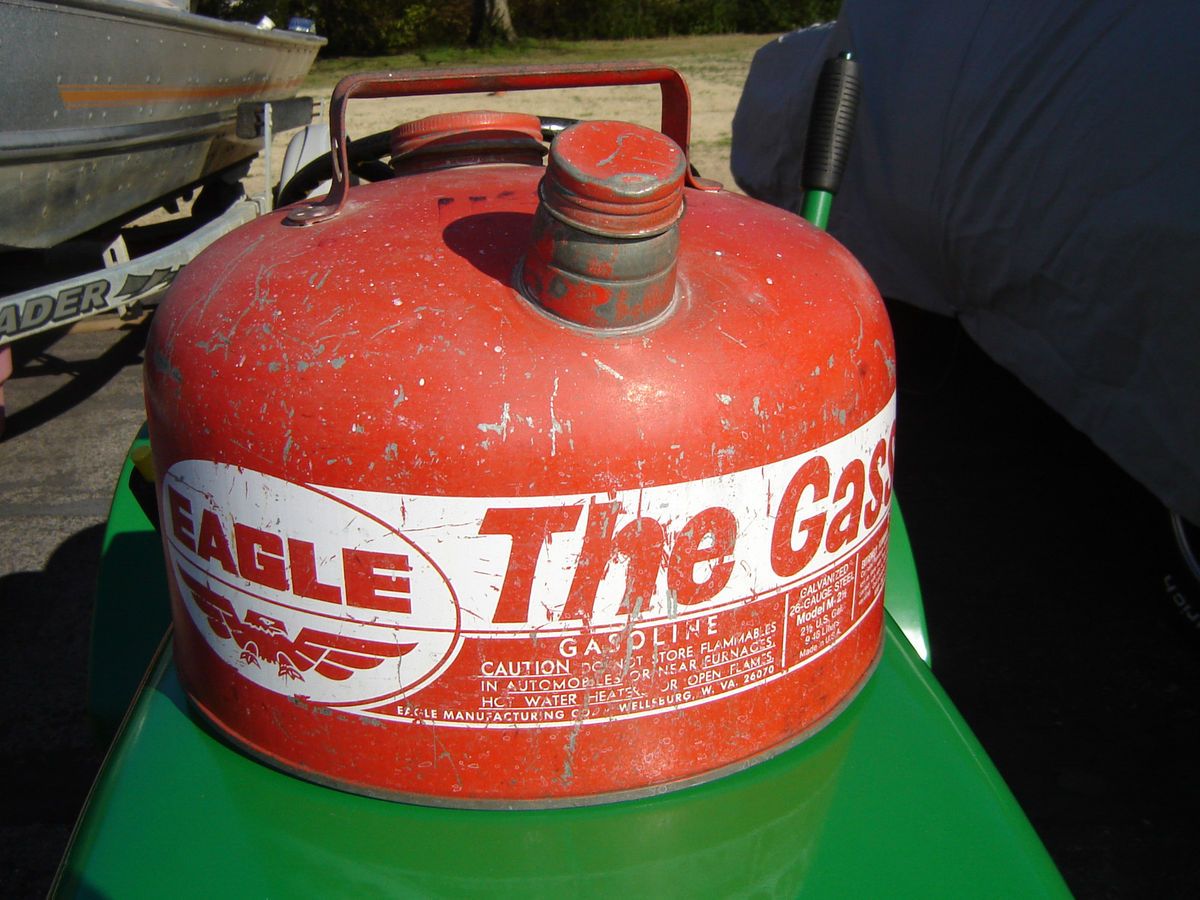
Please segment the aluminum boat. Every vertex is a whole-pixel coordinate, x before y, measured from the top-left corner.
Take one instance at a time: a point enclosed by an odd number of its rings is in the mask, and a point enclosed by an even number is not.
[[[213,20],[170,5],[129,0],[0,0],[0,29],[6,49],[0,60],[3,83],[3,124],[0,128],[0,249],[51,247],[202,181],[257,153],[263,141],[237,137],[237,106],[292,97],[301,84],[324,40],[312,34]]]

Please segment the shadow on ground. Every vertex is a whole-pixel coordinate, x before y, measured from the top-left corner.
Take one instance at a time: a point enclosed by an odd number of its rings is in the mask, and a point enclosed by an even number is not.
[[[73,376],[65,384],[26,407],[6,416],[1,437],[11,439],[71,410],[91,397],[126,367],[140,364],[149,326],[148,320],[124,328],[125,333],[99,356],[90,359],[69,361],[50,352],[54,342],[66,333],[60,329],[13,344],[14,380],[51,374]]]
[[[91,610],[104,526],[96,525],[77,532],[56,547],[44,571],[18,572],[0,578],[0,714],[0,828],[0,869],[5,897],[43,897],[104,752],[93,740],[86,713],[88,652]]]

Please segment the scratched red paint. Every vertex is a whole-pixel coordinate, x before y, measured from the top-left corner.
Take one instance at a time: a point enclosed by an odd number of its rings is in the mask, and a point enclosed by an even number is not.
[[[286,211],[262,218],[216,244],[180,275],[154,324],[146,371],[147,399],[170,569],[178,667],[192,704],[230,739],[279,768],[365,793],[444,805],[560,805],[657,792],[727,772],[788,747],[835,714],[865,680],[879,650],[894,437],[894,367],[891,335],[879,296],[860,266],[832,239],[783,212],[728,193],[681,185],[669,141],[613,122],[597,129],[568,162],[587,172],[631,142],[667,155],[647,170],[683,199],[683,217],[664,216],[652,234],[587,238],[612,265],[588,269],[598,303],[554,306],[548,278],[521,278],[536,245],[540,165],[498,164],[424,172],[353,190],[338,216],[308,229],[285,225]],[[644,315],[636,303],[612,302],[610,318],[594,310],[631,293],[619,274],[645,265],[622,254],[674,231],[647,255],[667,301]],[[570,216],[551,216],[570,242]]]

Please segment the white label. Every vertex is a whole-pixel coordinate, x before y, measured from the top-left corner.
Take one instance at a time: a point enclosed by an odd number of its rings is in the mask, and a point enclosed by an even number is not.
[[[795,642],[804,639],[814,653],[838,640],[882,591],[882,535],[891,493],[893,398],[878,415],[851,433],[812,452],[763,466],[690,482],[602,493],[522,497],[433,497],[295,484],[251,470],[200,460],[180,461],[164,476],[162,517],[177,585],[193,622],[219,656],[258,685],[314,703],[369,708],[417,694],[448,673],[479,696],[480,684],[496,677],[562,675],[592,643],[629,661],[655,626],[687,627],[716,651],[735,646],[721,657],[740,671],[757,667],[774,678],[804,663]],[[738,642],[723,644],[712,623],[767,599],[780,602],[778,620]],[[833,597],[861,597],[860,608],[829,614]],[[645,699],[645,689],[624,694],[626,700]],[[555,648],[556,661],[540,658],[546,646]],[[871,590],[852,589],[865,578]]]

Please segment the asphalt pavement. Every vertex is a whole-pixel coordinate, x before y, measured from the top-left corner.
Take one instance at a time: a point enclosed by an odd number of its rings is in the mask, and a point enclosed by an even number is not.
[[[1200,585],[1190,580],[1172,546],[1166,515],[1148,494],[969,342],[954,322],[900,308],[895,311],[901,385],[897,482],[925,594],[936,672],[1014,791],[1076,894],[1082,897],[1195,896],[1200,889],[1200,781],[1194,759],[1200,726]],[[0,894],[16,897],[44,895],[102,756],[89,731],[85,709],[90,612],[107,507],[125,450],[143,419],[140,374],[145,325],[111,331],[53,335],[16,345],[16,373],[8,385],[8,430],[0,449],[0,806]]]
[[[0,686],[0,894],[11,897],[44,896],[105,750],[94,742],[85,709],[90,618],[104,524],[123,457],[143,418],[140,367],[146,327],[142,326],[90,333],[57,332],[18,343],[14,348],[15,374],[5,387],[8,411],[4,440],[0,444]]]

